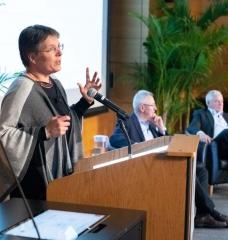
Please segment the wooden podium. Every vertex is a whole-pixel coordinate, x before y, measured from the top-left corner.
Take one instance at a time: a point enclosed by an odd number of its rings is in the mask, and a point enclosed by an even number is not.
[[[146,239],[149,240],[183,240],[192,239],[194,223],[194,201],[195,179],[195,159],[199,140],[198,136],[176,135],[172,137],[166,136],[149,141],[133,145],[132,148],[133,156],[130,158],[127,153],[127,148],[123,148],[115,150],[96,156],[78,161],[76,168],[76,172],[70,176],[55,180],[48,186],[47,193],[47,201],[53,201],[110,207],[146,210],[147,214]],[[161,147],[166,148],[167,145],[168,150],[155,151]],[[114,159],[117,163],[112,163]],[[102,163],[105,166],[98,165]]]

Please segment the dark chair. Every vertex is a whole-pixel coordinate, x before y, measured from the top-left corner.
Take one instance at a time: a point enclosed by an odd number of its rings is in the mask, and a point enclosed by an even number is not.
[[[207,151],[205,163],[208,170],[209,176],[209,191],[211,195],[213,192],[213,185],[224,183],[228,183],[228,159],[225,159],[219,158],[218,154],[218,150],[217,143],[215,142],[211,142],[211,143],[207,145]]]
[[[197,150],[197,165],[205,165],[206,167],[206,160],[207,150],[208,144],[207,144],[204,142],[199,142],[199,144]]]

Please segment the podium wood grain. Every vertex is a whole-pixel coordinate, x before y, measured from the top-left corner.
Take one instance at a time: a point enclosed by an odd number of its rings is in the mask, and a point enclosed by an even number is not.
[[[126,155],[126,148],[121,149],[109,152],[98,157],[93,157],[89,159],[85,160],[86,164],[80,169],[82,170],[71,175],[54,181],[48,186],[47,195],[47,201],[53,201],[82,204],[133,209],[146,210],[147,214],[147,220],[146,239],[151,240],[160,240],[173,239],[177,240],[190,239],[190,231],[191,204],[188,198],[192,195],[189,182],[192,182],[192,165],[193,159],[189,157],[177,156],[167,156],[167,153],[153,153],[104,167],[96,169],[91,168],[94,159],[94,163],[109,161]],[[138,144],[134,146],[134,152],[139,152],[154,147],[153,142],[156,146],[165,144],[172,138],[164,137],[154,141]]]

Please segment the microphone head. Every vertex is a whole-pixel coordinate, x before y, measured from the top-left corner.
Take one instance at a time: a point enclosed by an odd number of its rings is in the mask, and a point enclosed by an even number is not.
[[[87,93],[88,96],[94,98],[97,93],[97,90],[93,88],[90,88]]]

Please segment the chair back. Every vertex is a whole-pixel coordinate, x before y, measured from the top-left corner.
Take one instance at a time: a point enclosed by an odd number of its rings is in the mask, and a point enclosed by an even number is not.
[[[209,174],[209,184],[211,185],[223,183],[228,183],[228,159],[219,158],[217,142],[213,141],[209,144],[208,145],[208,149],[206,159],[206,164]]]

